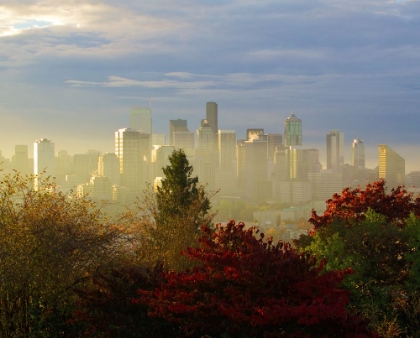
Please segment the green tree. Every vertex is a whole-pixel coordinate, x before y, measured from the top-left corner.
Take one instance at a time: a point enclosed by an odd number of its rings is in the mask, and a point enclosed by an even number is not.
[[[188,213],[191,205],[198,203],[194,222],[197,226],[197,232],[201,224],[211,207],[210,201],[203,188],[199,183],[198,177],[192,177],[193,169],[188,160],[184,151],[182,149],[173,151],[169,158],[170,165],[162,169],[165,176],[162,180],[160,188],[158,185],[156,195],[157,209],[154,215],[156,223],[163,226],[169,223],[174,216],[183,216]]]
[[[211,207],[210,199],[213,194],[206,192],[205,187],[199,184],[198,178],[192,176],[193,170],[183,150],[176,150],[169,158],[170,164],[163,169],[165,176],[156,192],[151,189],[146,190],[142,201],[137,205],[136,228],[139,232],[139,244],[138,249],[139,257],[153,265],[159,262],[163,263],[165,269],[183,269],[189,266],[192,262],[186,257],[178,254],[187,247],[195,245],[198,234],[202,225],[210,225],[214,216],[210,211]]]

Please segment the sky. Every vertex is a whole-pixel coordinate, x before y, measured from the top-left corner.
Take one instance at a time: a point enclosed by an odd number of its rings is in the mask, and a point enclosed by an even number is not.
[[[56,151],[66,149],[70,154],[83,153],[90,149],[114,152],[114,131],[128,126],[130,106],[152,106],[153,132],[169,134],[169,119],[187,119],[189,131],[196,131],[205,115],[205,102],[217,101],[219,109],[219,129],[236,129],[238,138],[244,138],[246,128],[264,128],[266,133],[283,133],[283,122],[292,112],[302,120],[303,147],[320,149],[320,161],[325,166],[326,133],[336,128],[344,133],[346,148],[345,161],[349,162],[352,139],[359,138],[366,144],[367,165],[373,168],[378,164],[378,144],[386,144],[406,159],[407,172],[420,169],[420,0],[182,0],[110,0],[106,1],[62,0],[1,0],[0,5],[0,149],[5,157],[12,157],[15,144],[27,144],[31,150],[36,139],[45,138],[54,140]]]

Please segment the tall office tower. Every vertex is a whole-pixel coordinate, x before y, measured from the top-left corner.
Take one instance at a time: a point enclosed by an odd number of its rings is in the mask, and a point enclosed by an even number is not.
[[[115,132],[115,152],[119,159],[120,171],[120,182],[123,187],[127,188],[127,196],[126,200],[133,201],[141,192],[145,185],[149,167],[147,161],[146,152],[144,148],[148,147],[150,140],[150,134],[143,134],[131,128],[124,128]],[[142,136],[148,136],[146,142],[142,142]]]
[[[339,132],[339,130],[333,130],[326,136],[327,144],[327,169],[331,169],[334,172],[340,172],[340,168],[344,163],[344,134]]]
[[[301,119],[298,118],[292,113],[288,118],[284,120],[284,145],[285,147],[294,146],[301,146],[302,144],[302,124]]]
[[[112,185],[120,185],[120,167],[119,159],[115,153],[106,153],[98,159],[98,172],[99,176],[107,177]]]
[[[173,133],[174,141],[174,145],[176,149],[183,149],[186,155],[189,156],[193,156],[194,154],[195,141],[194,137],[194,133],[189,131],[177,131]]]
[[[272,199],[272,184],[267,185],[267,176],[268,172],[267,159],[267,141],[263,141],[258,139],[252,139],[244,142],[245,148],[245,191],[246,195],[249,199],[254,201]]]
[[[174,145],[174,136],[173,134],[178,131],[188,131],[187,124],[187,120],[179,119],[175,120],[170,120],[169,130],[170,132],[170,145]]]
[[[351,164],[353,167],[360,168],[365,168],[365,146],[362,140],[357,138],[353,141],[351,149]]]
[[[197,148],[200,149],[214,149],[214,133],[215,133],[206,119],[205,119],[201,121],[201,126],[198,128],[196,132],[197,136]]]
[[[233,130],[218,130],[218,151],[219,159],[218,163],[219,175],[219,186],[222,190],[222,194],[227,193],[233,193],[236,189],[236,180],[237,176],[236,171],[236,132]]]
[[[130,125],[129,123],[130,128],[147,134],[152,134],[152,120],[151,109],[146,107],[132,107],[130,111]]]
[[[353,179],[358,181],[360,182],[364,182],[365,180],[365,146],[362,140],[355,138],[351,146],[351,163],[353,175]]]
[[[55,145],[48,139],[43,138],[35,141],[34,146],[34,174],[39,175],[45,170],[47,176],[55,176]]]
[[[382,144],[383,145],[379,145],[379,178],[386,179],[386,185],[388,189],[395,188],[399,185],[403,185],[405,181],[405,159],[403,158],[392,149],[386,145]]]
[[[267,134],[267,155],[269,159],[273,159],[277,147],[282,147],[282,134]]]
[[[206,105],[206,119],[208,123],[212,129],[215,134],[219,133],[218,132],[218,107],[217,103],[213,102],[207,102]]]
[[[16,145],[15,147],[14,168],[20,172],[21,174],[25,175],[30,173],[29,167],[28,154],[28,146],[26,145]]]

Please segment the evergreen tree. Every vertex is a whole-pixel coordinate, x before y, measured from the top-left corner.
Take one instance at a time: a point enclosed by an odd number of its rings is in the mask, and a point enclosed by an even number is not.
[[[199,183],[198,177],[192,177],[193,169],[188,160],[184,151],[181,149],[173,152],[169,158],[170,165],[162,169],[165,176],[161,183],[161,187],[158,187],[156,194],[157,211],[154,216],[155,220],[158,225],[165,225],[175,217],[185,217],[190,216],[191,208],[194,207],[194,224],[197,225],[197,230],[199,229],[204,218],[210,209],[210,201],[206,193],[203,188]]]
[[[139,250],[142,257],[152,265],[158,262],[163,263],[165,269],[176,270],[181,270],[190,266],[192,261],[187,257],[178,254],[187,247],[196,245],[198,236],[202,225],[210,225],[214,216],[210,211],[211,206],[210,199],[211,195],[199,183],[198,178],[192,176],[193,170],[183,150],[175,150],[169,158],[170,164],[163,169],[165,176],[160,187],[154,192],[150,190],[145,191],[143,203],[139,205],[138,220],[141,238]]]

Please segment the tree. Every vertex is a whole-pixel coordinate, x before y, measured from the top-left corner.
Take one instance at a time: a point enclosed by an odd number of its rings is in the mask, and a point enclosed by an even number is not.
[[[347,188],[327,201],[327,208],[323,215],[319,216],[314,212],[310,221],[315,227],[311,236],[302,236],[295,243],[300,251],[315,255],[321,259],[325,259],[324,270],[328,272],[352,267],[354,274],[346,276],[343,284],[351,293],[351,303],[359,313],[372,319],[371,325],[377,332],[392,331],[397,335],[404,330],[412,334],[416,333],[420,322],[420,315],[408,316],[407,303],[408,298],[419,305],[420,277],[418,266],[420,247],[420,210],[419,199],[406,191],[402,186],[385,193],[385,180],[380,180],[366,186],[364,190]]]
[[[360,188],[353,189],[349,188],[344,188],[341,194],[336,194],[330,199],[326,201],[328,207],[320,217],[313,209],[311,218],[309,221],[313,224],[315,229],[325,226],[334,220],[343,218],[348,226],[352,220],[359,220],[364,218],[367,211],[370,209],[385,216],[388,221],[397,224],[402,225],[412,212],[420,217],[420,197],[414,198],[413,194],[406,191],[404,187],[398,187],[394,189],[388,194],[385,188],[386,181],[382,179],[371,184],[368,184],[364,190]]]
[[[73,288],[87,282],[90,276],[102,266],[107,265],[113,255],[117,256],[123,233],[114,224],[106,222],[104,215],[86,198],[68,197],[56,191],[55,185],[47,180],[38,180],[38,190],[33,189],[35,177],[23,177],[18,173],[6,176],[0,183],[0,337],[57,337],[67,330],[66,322],[73,309],[73,304],[76,297]]]
[[[198,231],[204,218],[208,213],[211,207],[210,201],[203,188],[199,183],[198,177],[192,177],[193,168],[190,164],[183,150],[179,149],[174,151],[169,157],[170,164],[162,169],[165,176],[162,180],[160,188],[158,185],[156,195],[157,209],[153,216],[157,224],[164,226],[168,224],[174,216],[182,217],[189,212],[189,207],[195,203],[198,203],[198,208],[194,222],[197,226]]]
[[[170,165],[163,168],[165,176],[160,187],[155,192],[150,189],[146,190],[142,203],[137,205],[136,218],[131,221],[136,224],[135,228],[139,229],[139,254],[144,257],[144,261],[148,261],[153,265],[159,262],[163,262],[165,269],[172,269],[181,270],[190,265],[190,261],[187,257],[179,255],[180,251],[191,245],[195,245],[201,226],[205,224],[210,225],[214,215],[209,212],[211,207],[210,200],[211,196],[199,182],[197,177],[192,177],[193,170],[183,150],[177,150],[169,157]]]
[[[289,245],[281,242],[273,244],[271,239],[264,241],[263,233],[258,240],[255,236],[258,230],[252,227],[245,230],[245,224],[231,221],[224,227],[219,224],[215,232],[205,226],[202,228],[201,247],[189,248],[183,254],[201,263],[189,271],[163,273],[164,281],[155,291],[140,290],[136,303],[148,305],[151,309],[149,316],[163,318],[180,327],[186,336],[200,337],[205,335],[216,336],[255,337],[372,337],[376,336],[365,329],[364,324],[360,319],[347,309],[349,293],[338,287],[345,275],[350,274],[350,270],[333,271],[321,274],[322,266],[317,266],[315,257],[294,252]]]

